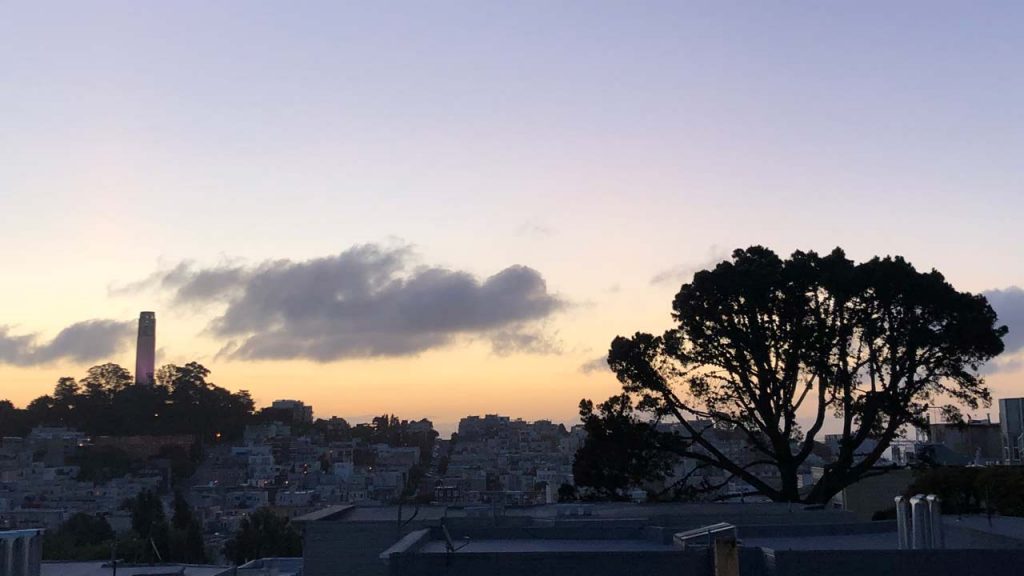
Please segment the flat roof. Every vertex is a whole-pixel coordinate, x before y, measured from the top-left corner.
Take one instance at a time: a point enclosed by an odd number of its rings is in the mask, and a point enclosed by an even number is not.
[[[219,576],[231,573],[231,568],[227,566],[175,564],[147,565],[119,564],[117,566],[117,576],[137,576],[179,574],[186,576]],[[41,565],[41,576],[110,576],[112,569],[108,562],[102,561],[78,562],[48,562],[44,561]]]
[[[748,548],[757,547],[778,550],[886,550],[898,548],[897,532],[880,532],[863,534],[841,534],[821,536],[796,536],[740,538],[741,546]]]
[[[733,515],[738,514],[751,517],[766,517],[802,514],[819,518],[826,516],[855,518],[851,513],[837,510],[806,510],[800,505],[768,503],[574,503],[513,507],[496,507],[498,514],[507,517],[556,518],[569,520],[646,519],[665,516],[713,516],[723,514]],[[295,520],[302,521],[385,522],[394,522],[398,516],[398,507],[393,505],[379,506],[338,506],[311,513]],[[417,520],[438,520],[443,517],[460,518],[471,516],[474,512],[486,515],[492,507],[487,504],[463,507],[409,504],[402,508],[402,519],[408,519],[418,509]]]
[[[610,540],[528,539],[482,539],[480,540],[458,540],[453,544],[460,549],[454,554],[467,553],[519,553],[542,552],[547,553],[570,552],[587,552],[592,553],[613,552],[671,552],[676,550],[673,546],[642,540],[628,540],[624,539]],[[415,553],[424,554],[446,554],[447,550],[445,541],[435,540],[423,544]]]
[[[943,515],[942,519],[944,524],[951,526],[956,526],[1012,538],[1024,540],[1024,517],[1016,517],[977,515],[963,515],[959,516],[949,515]]]

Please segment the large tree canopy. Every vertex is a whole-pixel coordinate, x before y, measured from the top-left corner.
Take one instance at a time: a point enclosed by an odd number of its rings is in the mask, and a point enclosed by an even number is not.
[[[246,390],[233,393],[208,381],[210,371],[199,363],[191,362],[183,366],[167,365],[157,370],[156,381],[153,386],[135,385],[130,372],[118,365],[109,363],[89,368],[86,376],[78,381],[68,376],[58,379],[53,395],[46,395],[33,400],[25,410],[18,410],[9,402],[0,400],[0,433],[23,435],[32,427],[40,425],[58,425],[74,427],[90,435],[135,435],[194,434],[207,441],[220,437],[232,438],[241,435],[245,425],[250,422],[254,411],[253,400]]]
[[[775,500],[822,503],[856,480],[879,472],[877,465],[891,442],[910,425],[921,425],[928,407],[940,407],[955,418],[961,406],[973,409],[992,401],[979,370],[983,363],[1002,352],[1006,328],[997,326],[997,316],[983,296],[956,291],[938,271],[920,272],[901,257],[876,258],[856,265],[839,248],[824,257],[812,252],[796,252],[786,261],[762,246],[734,251],[731,260],[695,274],[691,282],[683,285],[673,301],[674,328],[659,336],[642,333],[613,340],[608,360],[627,393],[656,418],[675,420],[684,442],[661,444],[704,466],[719,469]],[[842,434],[838,449],[814,487],[798,488],[798,472],[815,449],[817,439],[830,418]],[[711,431],[727,430],[744,440],[745,451],[730,450],[713,440]]]

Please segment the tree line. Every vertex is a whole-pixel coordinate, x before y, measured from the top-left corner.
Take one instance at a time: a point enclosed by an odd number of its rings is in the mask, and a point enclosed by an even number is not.
[[[35,426],[69,426],[93,436],[192,434],[204,440],[239,437],[255,412],[253,401],[248,391],[231,392],[209,381],[210,370],[195,361],[181,366],[169,364],[157,369],[154,385],[136,385],[130,372],[117,364],[109,363],[91,367],[83,378],[63,377],[58,380],[52,393],[33,399],[24,410],[16,408],[7,400],[0,401],[0,435],[24,436]]]
[[[129,563],[177,562],[188,563],[204,563],[208,560],[202,536],[202,527],[181,492],[175,492],[172,507],[172,516],[168,520],[162,501],[156,493],[147,490],[125,500],[121,507],[131,515],[131,531],[117,535],[105,516],[82,513],[73,514],[59,529],[44,533],[43,558],[50,560],[104,560],[115,559]]]

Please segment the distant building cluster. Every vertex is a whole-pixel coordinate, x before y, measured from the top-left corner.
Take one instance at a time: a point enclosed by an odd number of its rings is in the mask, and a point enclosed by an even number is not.
[[[488,503],[519,505],[556,502],[559,487],[564,484],[573,485],[572,466],[574,454],[582,441],[582,427],[576,427],[570,432],[563,426],[543,419],[532,423],[497,415],[463,417],[459,424],[457,435],[450,441],[441,441],[443,467],[438,472],[433,502],[457,505]]]
[[[0,528],[38,528],[55,529],[76,512],[106,515],[113,526],[127,529],[129,522],[127,512],[121,510],[122,502],[144,490],[158,490],[169,486],[170,462],[151,461],[145,467],[111,478],[99,477],[91,473],[81,479],[84,465],[100,469],[105,463],[96,460],[86,461],[81,457],[89,449],[111,442],[130,444],[137,450],[156,453],[168,438],[164,437],[136,437],[113,440],[105,438],[90,439],[75,430],[59,427],[36,427],[26,438],[8,437],[0,439]]]

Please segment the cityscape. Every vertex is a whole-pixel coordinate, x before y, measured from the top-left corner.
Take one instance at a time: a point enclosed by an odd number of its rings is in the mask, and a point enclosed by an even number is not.
[[[934,2],[564,1],[217,1],[54,0],[0,5],[0,576],[994,576],[1017,574],[1024,563],[1024,140],[1024,4]]]
[[[302,531],[315,535],[321,523],[333,530],[332,522],[411,523],[421,510],[444,514],[431,520],[443,527],[447,516],[493,524],[506,515],[527,518],[603,519],[615,530],[624,503],[647,504],[643,514],[679,514],[678,504],[726,506],[730,516],[755,505],[770,506],[771,498],[721,468],[702,471],[694,462],[679,457],[659,474],[608,481],[596,479],[586,456],[589,418],[571,425],[492,414],[465,416],[449,438],[442,438],[429,419],[402,419],[389,413],[355,425],[339,417],[317,418],[312,407],[297,399],[279,399],[256,411],[249,400],[249,417],[233,423],[228,417],[197,433],[91,434],[66,423],[48,421],[19,432],[17,411],[7,407],[0,449],[0,528],[10,535],[4,557],[11,574],[18,574],[19,556],[58,557],[113,571],[121,561],[123,571],[142,566],[178,566],[186,573],[224,573],[233,562],[245,574],[331,574],[335,553],[313,544],[313,553],[303,552]],[[877,520],[897,514],[893,496],[942,481],[959,490],[983,489],[983,475],[963,486],[937,472],[922,475],[922,470],[1007,470],[1007,476],[992,475],[988,489],[1011,490],[1001,498],[1004,513],[1021,510],[1020,469],[1024,455],[1024,399],[998,398],[998,416],[946,422],[937,410],[927,412],[927,427],[891,443],[876,468],[892,468],[886,475],[854,483],[831,497],[823,509],[848,516],[827,519],[841,526],[855,518]],[[80,383],[63,377],[48,402],[55,413],[67,396],[111,395],[168,387],[172,398],[193,378],[210,374],[205,368],[156,367],[156,316],[145,310],[138,318],[135,373],[111,364],[94,367]],[[843,434],[825,434],[811,458],[797,471],[800,489],[811,488],[841,451]],[[735,431],[707,427],[714,448],[741,460],[756,450],[750,439]],[[280,524],[272,540],[245,544],[246,534],[261,514]],[[365,550],[349,549],[345,562],[368,563],[367,573],[384,573],[385,566]],[[776,486],[781,480],[772,466],[756,467],[757,479]],[[679,423],[657,424],[658,432],[678,436],[685,433]],[[599,458],[614,459],[616,447],[596,444]],[[877,447],[869,440],[855,456],[863,459]],[[899,547],[912,548],[913,535],[906,533]],[[274,549],[274,554],[255,559],[261,546]],[[140,516],[162,528],[140,528]],[[73,403],[63,417],[74,422]],[[174,511],[169,524],[164,509]],[[378,529],[384,540],[392,532]],[[329,548],[350,546],[336,541]],[[995,529],[992,538],[1007,537]]]

